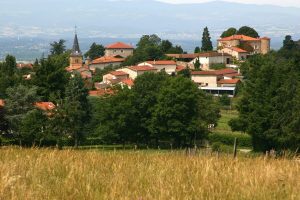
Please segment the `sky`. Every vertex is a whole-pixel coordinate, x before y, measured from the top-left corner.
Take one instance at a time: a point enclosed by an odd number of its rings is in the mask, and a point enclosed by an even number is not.
[[[282,6],[300,7],[300,0],[225,0],[227,1],[241,3],[258,4],[268,4]],[[206,2],[215,1],[217,0],[158,0],[160,1],[170,3],[201,3]]]

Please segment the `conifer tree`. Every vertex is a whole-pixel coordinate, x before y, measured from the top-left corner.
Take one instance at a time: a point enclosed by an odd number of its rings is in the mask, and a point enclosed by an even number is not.
[[[201,50],[204,51],[212,51],[213,49],[213,48],[210,35],[209,31],[207,27],[205,27],[203,32],[202,41],[202,45]]]

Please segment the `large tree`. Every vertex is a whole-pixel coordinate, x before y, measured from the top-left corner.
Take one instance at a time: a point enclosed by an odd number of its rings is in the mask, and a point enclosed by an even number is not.
[[[5,98],[6,96],[6,89],[10,87],[12,87],[20,82],[19,78],[16,73],[17,73],[17,68],[15,56],[7,55],[4,62],[2,63],[0,63],[0,98]]]
[[[74,140],[74,147],[78,147],[80,141],[84,136],[85,132],[84,128],[89,120],[89,108],[90,108],[87,97],[88,95],[88,90],[84,87],[84,82],[80,75],[76,74],[70,79],[66,87],[65,96],[62,104],[59,109],[62,109],[65,118],[64,122],[65,122],[66,131]]]
[[[204,51],[212,51],[213,49],[212,43],[209,31],[207,27],[205,27],[203,32],[202,41],[202,45],[201,50]]]
[[[233,27],[232,27],[228,29],[222,33],[220,37],[223,38],[231,36],[237,34],[237,29]]]
[[[170,41],[166,40],[161,40],[157,35],[153,34],[154,35],[146,35],[142,36],[137,44],[137,48],[134,50],[134,54],[133,55],[128,57],[123,64],[125,66],[138,64],[140,62],[150,60],[157,60],[164,59],[166,58],[165,54],[170,53],[183,53],[183,49],[179,46],[178,45],[174,46],[173,45]]]
[[[6,113],[5,117],[9,124],[9,128],[12,133],[20,142],[21,143],[24,138],[21,131],[22,122],[24,118],[25,118],[27,114],[35,109],[34,104],[34,103],[38,101],[37,90],[37,88],[35,87],[28,88],[28,87],[21,85],[13,87],[7,89],[7,97],[5,100],[5,107]]]
[[[167,73],[161,72],[157,74],[151,73],[146,73],[139,77],[135,80],[135,84],[132,89],[134,106],[137,112],[138,124],[138,128],[136,131],[138,132],[140,141],[145,143],[149,143],[152,137],[151,132],[152,127],[151,123],[153,111],[153,107],[157,104],[157,96],[159,91],[163,84],[168,78]]]
[[[249,36],[254,38],[258,38],[259,36],[258,32],[253,28],[246,26],[244,26],[240,28],[237,32],[237,34],[239,34]]]
[[[159,138],[173,141],[177,147],[188,144],[191,145],[197,140],[204,138],[206,133],[208,124],[216,122],[218,114],[218,109],[213,108],[211,99],[206,97],[206,94],[197,88],[197,87],[190,79],[182,77],[174,77],[165,82],[163,87],[159,91],[157,99],[157,103],[154,108],[152,123],[152,132]]]
[[[88,57],[93,60],[102,56],[104,56],[105,52],[105,47],[103,45],[99,44],[97,44],[94,42],[90,47],[90,49],[83,55],[87,58]]]
[[[240,114],[238,119],[232,120],[230,124],[234,130],[240,130],[249,133],[252,137],[254,150],[259,151],[264,151],[272,149],[280,150],[287,149],[295,150],[299,148],[300,140],[300,136],[299,132],[300,128],[299,124],[300,114],[299,116],[300,105],[299,100],[300,92],[299,88],[300,84],[300,64],[299,59],[294,59],[300,54],[295,54],[295,58],[285,58],[279,53],[273,53],[265,56],[257,55],[249,59],[242,67],[242,72],[246,72],[246,80],[243,86],[242,97],[238,105],[238,109]],[[294,53],[290,52],[291,56]]]
[[[65,40],[61,39],[57,42],[58,41],[55,41],[51,43],[50,44],[51,47],[50,50],[51,55],[58,55],[63,54],[66,50],[65,42],[66,42]]]
[[[38,93],[42,98],[45,101],[55,101],[55,99],[64,98],[65,86],[67,84],[69,75],[68,74],[65,69],[64,66],[60,66],[64,63],[64,59],[60,57],[62,56],[56,56],[54,57],[50,57],[47,59],[41,60],[41,64],[35,68],[35,74],[32,81],[34,85],[38,87]]]

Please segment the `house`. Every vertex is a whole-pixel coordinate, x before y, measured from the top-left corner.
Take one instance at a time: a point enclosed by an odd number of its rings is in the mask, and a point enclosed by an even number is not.
[[[195,65],[195,64],[199,58],[200,66],[200,68],[203,70],[209,70],[212,65],[217,64],[224,64],[226,65],[231,63],[232,61],[232,56],[229,54],[221,52],[222,53],[216,52],[204,52],[206,53],[202,53],[196,54],[196,56],[190,63],[190,64]]]
[[[155,61],[156,60],[152,61],[148,61],[138,64],[138,66],[149,66],[155,68],[159,71],[164,71],[168,74],[170,75],[174,73],[176,73],[176,69],[177,65],[175,61],[171,60],[161,60]]]
[[[192,71],[191,74],[191,78],[198,86],[199,84],[199,88],[212,94],[217,95],[227,94],[231,96],[231,97],[235,95],[235,90],[236,86],[240,81],[241,80],[235,77],[241,77],[241,76],[236,70],[228,68],[224,69],[211,71]]]
[[[105,55],[106,57],[110,57],[119,56],[123,58],[126,58],[132,55],[133,55],[134,47],[130,45],[120,42],[116,42],[118,43],[111,44],[106,46],[105,49]]]
[[[236,85],[240,82],[242,81],[240,79],[236,79],[236,78],[234,79],[222,79],[217,82],[219,88],[220,87],[236,87]]]
[[[17,63],[17,68],[22,69],[26,68],[29,69],[33,69],[33,64],[31,63],[26,63],[21,62]]]
[[[113,95],[115,93],[111,88],[107,88],[105,89],[100,89],[89,91],[89,96],[96,97],[100,97]]]
[[[129,78],[135,80],[138,76],[143,74],[147,72],[151,72],[156,73],[157,71],[157,69],[153,67],[146,65],[144,66],[132,66],[116,70],[118,71],[122,71],[128,74],[129,74]]]
[[[246,51],[250,53],[251,54],[267,54],[270,50],[270,41],[271,39],[267,37],[257,38],[255,38],[243,35],[235,35],[223,38],[222,38],[218,40],[218,49],[221,50],[224,48],[237,47]]]
[[[90,70],[95,71],[97,69],[101,69],[101,70],[109,66],[116,67],[116,66],[120,66],[125,60],[125,59],[119,56],[104,56],[99,58],[98,58],[92,61],[90,65],[89,66]]]
[[[224,53],[231,55],[238,60],[245,60],[250,54],[249,52],[238,47],[226,47],[224,48],[219,50],[219,52]]]
[[[167,56],[171,58],[176,59],[177,63],[181,65],[186,65],[191,68],[194,69],[194,65],[199,58],[200,65],[200,68],[204,70],[209,70],[212,65],[215,64],[224,64],[226,65],[231,63],[232,61],[232,56],[226,53],[218,52],[215,51],[211,52],[200,53],[188,54],[166,54]],[[178,62],[179,60],[180,62],[180,63]]]
[[[209,71],[192,71],[191,74],[191,79],[200,86],[205,87],[217,87],[218,85],[218,81],[219,81],[225,77],[227,77],[227,79],[232,79],[229,77],[233,74],[236,75],[240,74],[235,70],[230,68],[226,68],[226,69],[217,70]]]
[[[122,80],[129,79],[129,74],[123,71],[113,71],[109,73],[104,75],[103,78],[103,82],[109,84],[113,84],[121,82]]]

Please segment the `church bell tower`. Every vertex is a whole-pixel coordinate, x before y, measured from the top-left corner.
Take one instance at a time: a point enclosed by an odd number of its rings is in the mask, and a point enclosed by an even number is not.
[[[75,29],[75,35],[73,45],[72,51],[70,57],[70,65],[71,67],[76,66],[80,66],[78,65],[82,66],[83,62],[83,59],[82,54],[80,50],[77,34],[77,32]]]

